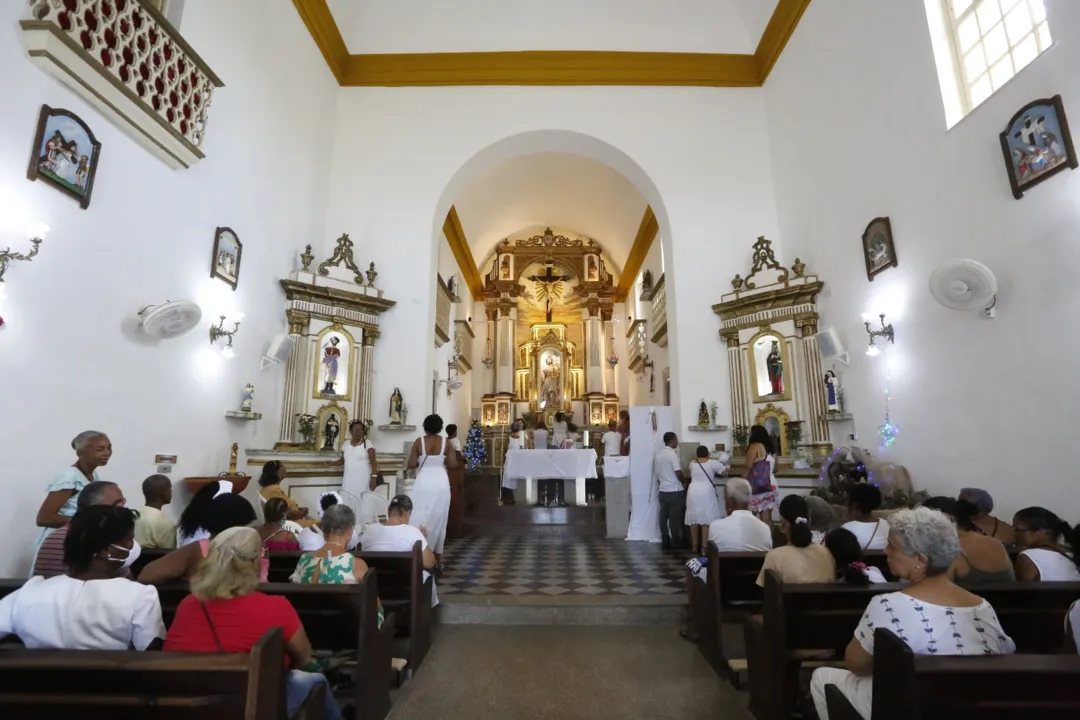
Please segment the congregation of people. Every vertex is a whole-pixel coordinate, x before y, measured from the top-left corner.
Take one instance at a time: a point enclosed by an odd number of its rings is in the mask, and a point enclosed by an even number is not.
[[[865,563],[867,551],[883,551],[890,575],[903,583],[902,589],[873,596],[843,656],[843,668],[823,667],[814,670],[809,689],[818,717],[827,720],[826,685],[834,685],[864,719],[871,719],[875,628],[888,628],[917,654],[954,655],[991,655],[1015,653],[1016,645],[1002,628],[993,607],[977,594],[979,585],[1019,581],[1050,583],[1080,581],[1080,525],[1073,527],[1046,507],[1028,507],[1016,512],[1010,524],[993,516],[993,498],[983,489],[963,489],[957,498],[933,497],[914,508],[883,514],[881,489],[864,482],[849,488],[845,522],[822,498],[788,494],[778,502],[779,525],[773,525],[770,514],[759,513],[751,480],[728,476],[723,487],[724,507],[718,512],[702,486],[701,493],[686,492],[686,523],[700,528],[700,542],[693,536],[695,555],[705,553],[707,544],[715,546],[717,562],[723,562],[723,553],[766,552],[756,584],[764,587],[766,573],[772,571],[783,584],[836,583],[860,586],[888,582],[881,569]],[[1061,644],[1074,649],[1080,644],[1080,600],[1068,610]],[[710,569],[706,556],[689,560],[690,583],[707,582]],[[693,467],[709,455],[702,447],[690,469],[706,481],[711,471]],[[680,633],[692,641],[699,640],[692,623]],[[657,466],[678,467],[671,460],[658,457]],[[664,480],[660,480],[661,512],[664,506]]]
[[[259,480],[262,515],[224,479],[207,482],[194,494],[174,525],[162,510],[172,502],[172,485],[165,475],[152,475],[141,483],[145,503],[137,510],[130,508],[120,486],[101,477],[98,470],[107,465],[113,450],[107,434],[95,431],[82,432],[71,442],[77,461],[49,484],[36,520],[42,531],[35,551],[31,578],[0,600],[0,639],[12,635],[28,649],[115,650],[248,653],[268,630],[279,627],[284,633],[286,662],[286,710],[292,717],[315,685],[326,685],[324,719],[343,716],[322,672],[326,665],[311,646],[300,618],[287,597],[259,592],[259,584],[267,582],[271,554],[302,550],[289,581],[301,584],[355,584],[362,581],[369,568],[357,552],[411,553],[420,542],[425,581],[435,569],[444,539],[449,500],[446,467],[454,467],[457,457],[452,445],[440,436],[442,420],[433,415],[424,422],[425,436],[416,441],[409,464],[419,471],[412,495],[397,495],[390,500],[381,523],[366,515],[362,523],[351,503],[379,482],[374,454],[367,445],[363,423],[353,423],[340,463],[346,467],[342,492],[323,493],[313,514],[280,487],[288,468],[279,461],[266,462]],[[180,604],[167,628],[156,587],[179,581],[189,583],[190,593]],[[136,579],[130,570],[147,548],[161,555],[142,566]],[[385,614],[380,601],[377,621],[381,625]]]

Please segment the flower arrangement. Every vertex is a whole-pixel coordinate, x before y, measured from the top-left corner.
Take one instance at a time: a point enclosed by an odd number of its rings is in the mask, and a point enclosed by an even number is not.
[[[298,429],[306,445],[312,445],[315,439],[316,429],[315,425],[317,420],[316,416],[309,414],[298,413],[296,416],[298,420]]]
[[[802,436],[803,427],[803,421],[788,421],[785,425],[785,433],[788,444],[788,450],[790,455],[795,455]]]
[[[731,431],[733,443],[736,447],[746,448],[749,437],[749,426],[739,424],[733,427]]]

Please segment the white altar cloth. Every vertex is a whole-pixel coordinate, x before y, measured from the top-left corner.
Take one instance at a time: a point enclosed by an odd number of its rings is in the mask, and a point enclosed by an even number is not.
[[[508,451],[503,472],[506,479],[524,479],[526,483],[526,502],[531,505],[537,501],[535,479],[575,479],[575,502],[579,505],[586,505],[585,479],[597,479],[596,464],[597,457],[594,449],[533,449],[535,450],[517,449]]]

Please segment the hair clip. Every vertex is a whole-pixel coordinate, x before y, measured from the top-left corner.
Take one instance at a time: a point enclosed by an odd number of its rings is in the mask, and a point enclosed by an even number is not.
[[[808,523],[808,522],[807,518],[803,517],[798,517],[794,520],[796,524],[804,524]]]

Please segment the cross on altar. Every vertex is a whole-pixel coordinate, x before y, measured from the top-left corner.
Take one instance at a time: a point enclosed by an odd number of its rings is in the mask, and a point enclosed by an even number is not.
[[[561,284],[565,281],[570,280],[569,276],[553,274],[553,265],[546,265],[545,274],[530,276],[529,279],[538,285],[538,295],[542,295],[546,302],[546,320],[548,323],[552,322],[551,300],[553,295],[557,296],[561,296],[562,290]]]

